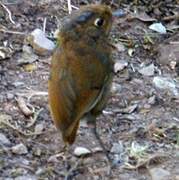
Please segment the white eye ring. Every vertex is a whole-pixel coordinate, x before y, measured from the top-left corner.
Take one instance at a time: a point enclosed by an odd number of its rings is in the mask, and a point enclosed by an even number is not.
[[[96,20],[95,18],[94,25],[98,27],[99,27],[103,26],[104,22],[105,21],[101,18],[97,18]]]

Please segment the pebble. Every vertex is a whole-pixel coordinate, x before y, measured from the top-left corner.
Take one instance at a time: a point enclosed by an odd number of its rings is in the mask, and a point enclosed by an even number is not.
[[[55,46],[54,42],[46,38],[44,32],[40,29],[35,29],[27,38],[28,41],[33,48],[37,54],[42,55],[46,55],[50,52],[55,48]]]
[[[38,59],[38,57],[35,53],[34,55],[33,49],[29,46],[25,45],[23,45],[23,52],[21,56],[18,60],[18,65],[20,65],[29,64],[30,62],[30,64],[34,62]]]
[[[119,143],[113,143],[112,147],[110,151],[112,153],[117,154],[121,154],[122,153],[124,149],[122,141],[117,142]]]
[[[128,62],[122,60],[117,62],[114,64],[114,72],[117,73],[121,71],[126,67],[128,66]]]
[[[154,95],[152,96],[148,99],[148,103],[151,105],[154,105],[156,102],[156,96]]]
[[[86,155],[91,153],[92,152],[88,149],[83,147],[76,147],[74,151],[74,155],[79,157],[82,156]]]
[[[112,85],[111,89],[111,93],[116,94],[116,93],[120,93],[122,90],[122,86],[120,84],[113,82]]]
[[[156,87],[160,89],[168,90],[174,94],[176,96],[178,95],[178,91],[176,87],[176,85],[173,79],[171,78],[159,76],[157,76],[153,78],[153,82]]]
[[[166,34],[167,31],[166,30],[165,26],[161,23],[154,23],[150,25],[149,28],[150,29],[157,32],[162,34]]]
[[[11,144],[9,140],[4,134],[0,133],[0,144],[6,145],[10,145]]]
[[[14,98],[14,94],[10,93],[7,93],[7,98],[8,100],[12,100]]]
[[[125,50],[125,46],[120,42],[116,43],[114,46],[117,48],[118,52],[124,52]]]
[[[27,147],[23,144],[21,143],[12,147],[12,152],[16,154],[22,155],[23,154],[27,154],[28,152]]]
[[[151,64],[138,70],[139,73],[145,76],[153,76],[155,72],[155,68],[154,64]]]
[[[170,173],[170,172],[164,169],[160,168],[153,168],[149,170],[150,174],[152,178],[152,180],[169,180],[171,174]]]
[[[125,16],[126,14],[124,10],[122,9],[118,9],[112,13],[114,17],[119,17],[117,18]]]
[[[16,87],[22,86],[26,83],[20,81],[15,81],[17,82],[11,83]]]
[[[35,133],[42,133],[43,129],[44,129],[44,125],[42,124],[37,124],[35,127]]]

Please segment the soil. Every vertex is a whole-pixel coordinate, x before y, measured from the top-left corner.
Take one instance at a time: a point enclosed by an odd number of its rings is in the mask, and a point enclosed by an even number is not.
[[[150,4],[144,1],[108,1],[114,12],[119,9],[124,13],[123,17],[117,17],[114,22],[110,38],[113,42],[119,49],[114,51],[113,56],[116,63],[126,62],[126,66],[116,70],[111,96],[108,104],[102,115],[97,119],[97,129],[100,137],[109,153],[113,166],[109,176],[107,159],[104,153],[96,150],[100,145],[86,124],[82,121],[76,141],[67,154],[61,152],[64,145],[59,133],[55,128],[49,112],[47,88],[51,55],[41,56],[32,51],[38,58],[33,62],[18,63],[23,53],[23,47],[27,45],[26,38],[29,33],[38,28],[43,29],[44,18],[46,18],[46,36],[55,42],[53,35],[62,20],[68,13],[67,1],[30,1],[9,0],[1,2],[11,11],[14,25],[10,20],[7,12],[0,3],[0,52],[5,52],[5,57],[0,59],[0,134],[4,134],[9,142],[5,143],[0,137],[0,179],[4,180],[17,179],[65,179],[90,180],[95,179],[146,180],[155,179],[150,169],[157,168],[162,168],[170,174],[165,178],[175,180],[179,179],[179,101],[178,91],[179,35],[179,19],[177,15],[179,11],[179,1],[157,1],[152,0]],[[171,79],[175,89],[175,93],[169,88],[157,88],[154,83],[154,77],[163,77]],[[149,29],[150,24],[160,21],[168,29],[165,34],[158,33]],[[93,152],[81,158],[74,156],[75,147],[84,147]],[[139,70],[152,64],[156,67],[149,76]],[[21,99],[32,113],[28,115],[24,114],[23,109],[18,103]],[[72,1],[73,5],[78,6],[88,3],[87,1]],[[15,151],[14,147],[19,144],[23,144],[26,149]],[[117,150],[111,150],[116,144]]]

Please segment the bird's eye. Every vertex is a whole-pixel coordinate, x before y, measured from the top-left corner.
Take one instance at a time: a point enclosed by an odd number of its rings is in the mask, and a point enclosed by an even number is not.
[[[94,25],[98,27],[100,27],[104,24],[104,20],[102,18],[98,18],[94,21]]]

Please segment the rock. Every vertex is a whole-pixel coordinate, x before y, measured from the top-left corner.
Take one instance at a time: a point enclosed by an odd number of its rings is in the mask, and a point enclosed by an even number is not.
[[[37,180],[37,177],[36,177],[32,175],[22,175],[24,176],[19,176],[14,179],[15,180]]]
[[[21,81],[17,81],[12,83],[15,87],[17,87],[25,85],[25,83]]]
[[[151,64],[138,70],[139,73],[145,76],[153,76],[155,72],[155,68],[154,64]]]
[[[164,25],[161,24],[163,23],[153,23],[153,24],[149,26],[149,30],[150,29],[157,32],[162,34],[166,34],[166,29]]]
[[[153,168],[149,170],[149,172],[152,178],[152,180],[169,180],[171,175],[170,172],[161,168]]]
[[[156,102],[156,96],[154,95],[152,96],[148,99],[148,103],[151,105],[154,105]]]
[[[118,51],[119,52],[124,52],[125,50],[125,46],[120,42],[119,42],[115,44],[114,45]]]
[[[42,124],[37,124],[35,127],[35,133],[42,133],[43,129],[44,129],[44,125]]]
[[[112,153],[117,154],[121,154],[123,152],[124,148],[122,142],[122,141],[117,142],[119,143],[113,143],[112,147],[110,151]]]
[[[0,144],[6,145],[10,145],[11,144],[9,140],[4,134],[0,133]]]
[[[12,120],[12,117],[10,115],[4,114],[0,114],[0,125],[2,125],[1,122],[4,122]]]
[[[22,155],[23,154],[27,154],[28,152],[27,147],[23,144],[21,143],[12,147],[12,152],[16,154]]]
[[[179,44],[175,44],[167,43],[163,44],[162,42],[162,45],[159,45],[158,50],[159,57],[157,58],[158,62],[162,65],[167,65],[171,67],[171,69],[175,69],[179,62]],[[179,42],[179,37],[176,37],[176,41],[178,40]]]
[[[35,62],[38,58],[38,56],[34,54],[34,53],[31,47],[26,45],[24,45],[23,48],[23,52],[20,59],[18,59],[18,65],[28,64],[31,63]]]
[[[53,52],[51,51],[55,48],[55,44],[50,40],[46,38],[44,33],[43,31],[39,29],[35,29],[27,38],[28,41],[33,48],[37,54],[42,55],[46,55],[50,53],[48,52]]]
[[[157,77],[154,77],[153,82],[156,87],[160,89],[167,90],[169,90],[172,94],[176,96],[178,95],[178,91],[176,87],[176,85],[173,79],[171,78],[159,76],[155,76]]]
[[[39,176],[45,173],[46,172],[46,168],[43,168],[39,167],[35,173],[38,177]]]
[[[74,155],[78,156],[78,157],[86,155],[91,153],[92,152],[88,149],[83,147],[76,147],[74,151]]]
[[[8,47],[4,47],[0,46],[0,60],[5,60],[3,59],[10,58],[11,57],[13,53],[12,49]]]
[[[136,104],[132,104],[134,105],[129,105],[128,107],[121,109],[123,108],[118,109],[120,108],[114,109],[113,108],[113,112],[118,113],[123,113],[130,114],[134,112],[138,107],[138,105]]]
[[[18,163],[19,164],[27,166],[31,164],[30,163],[27,159],[24,159],[23,157],[20,157],[20,159],[19,157],[17,161]]]
[[[40,157],[42,153],[42,149],[41,149],[38,147],[34,148],[34,150],[33,155],[38,156]]]
[[[96,147],[91,150],[95,153],[98,152],[103,152],[103,149],[100,147]]]
[[[121,61],[116,62],[114,65],[114,72],[117,73],[121,71],[126,67],[128,66],[128,62],[124,61],[121,60]]]
[[[122,9],[118,9],[116,10],[111,14],[115,17],[119,17],[117,18],[122,17],[126,15],[126,12]]]
[[[8,100],[12,100],[14,98],[14,94],[10,93],[7,93],[7,98]]]
[[[131,48],[129,48],[128,51],[128,55],[131,57],[134,55],[135,49]]]
[[[112,85],[111,89],[111,93],[116,94],[116,93],[120,93],[122,89],[122,86],[120,84],[113,82]]]

